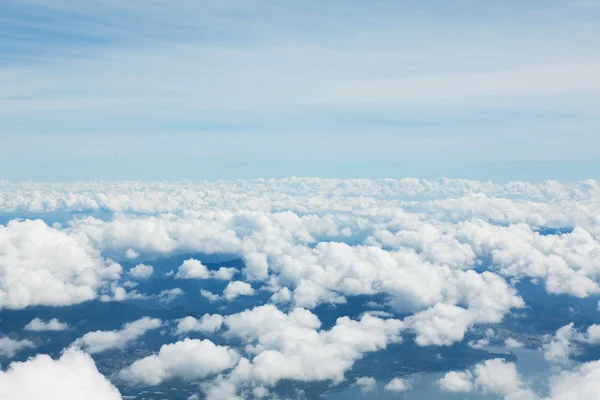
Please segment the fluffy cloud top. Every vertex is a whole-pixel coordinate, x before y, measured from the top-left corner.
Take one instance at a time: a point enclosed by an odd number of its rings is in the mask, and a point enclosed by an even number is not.
[[[91,354],[97,353],[112,349],[122,349],[145,334],[148,330],[159,328],[162,324],[160,320],[145,317],[136,321],[125,324],[121,330],[107,331],[99,331],[89,332],[74,342],[73,346],[81,348]]]
[[[46,322],[39,318],[35,318],[24,327],[25,330],[32,331],[63,331],[69,329],[68,324],[60,322],[57,318],[53,318]]]
[[[208,340],[186,339],[172,344],[163,345],[158,353],[136,361],[131,365],[120,372],[120,377],[128,382],[151,385],[157,385],[169,379],[176,378],[187,380],[204,378],[230,368],[237,363],[239,356],[237,352],[225,346],[219,346]]]
[[[184,261],[178,269],[176,277],[182,279],[207,279],[211,276],[210,272],[206,266],[202,264],[199,260],[193,259],[189,259]]]
[[[402,392],[407,390],[408,386],[405,381],[401,378],[397,378],[392,379],[388,384],[387,383],[384,389],[387,391],[398,392]]]
[[[178,324],[176,330],[176,334],[184,334],[195,331],[200,332],[209,333],[213,333],[220,329],[223,323],[224,317],[218,314],[205,314],[199,319],[189,316],[182,319],[178,320]]]
[[[224,290],[223,297],[229,301],[230,301],[240,296],[250,296],[254,295],[255,291],[249,283],[241,281],[235,281],[229,283]]]
[[[21,350],[29,348],[34,348],[36,347],[34,343],[28,340],[15,340],[8,337],[0,337],[0,354],[9,358],[12,358],[15,354]]]
[[[445,391],[457,393],[463,393],[478,392],[500,396],[507,400],[512,399],[533,400],[538,399],[537,395],[529,389],[519,374],[514,363],[507,362],[503,359],[490,359],[476,365],[472,369],[461,372],[457,371],[453,371],[446,374],[439,382],[441,389]]]
[[[103,375],[99,373],[92,358],[85,353],[75,349],[67,349],[57,361],[46,355],[38,355],[25,362],[11,363],[6,371],[0,371],[0,392],[3,398],[10,399],[45,400],[78,400],[82,399],[97,400],[121,400],[121,396],[117,388],[108,381]]]
[[[154,269],[152,266],[144,264],[139,264],[129,270],[128,274],[134,278],[142,279],[146,279],[153,275]]]
[[[99,251],[91,247],[87,242],[76,235],[49,226],[40,220],[27,220],[23,221],[13,220],[5,226],[0,225],[0,307],[18,309],[34,305],[51,305],[55,306],[75,304],[95,298],[97,290],[106,280],[119,278],[121,266],[117,264],[106,263],[99,255]]]
[[[316,315],[305,309],[297,308],[286,314],[270,304],[225,317],[224,324],[227,328],[226,336],[238,337],[248,344],[245,348],[255,355],[249,362],[241,362],[231,374],[230,379],[237,382],[250,380],[272,385],[283,379],[292,379],[304,381],[332,380],[338,382],[344,380],[344,375],[363,354],[385,348],[389,343],[401,341],[400,332],[404,326],[401,321],[390,319],[384,320],[365,314],[358,322],[345,317],[337,319],[335,326],[328,330],[319,330],[321,323]]]

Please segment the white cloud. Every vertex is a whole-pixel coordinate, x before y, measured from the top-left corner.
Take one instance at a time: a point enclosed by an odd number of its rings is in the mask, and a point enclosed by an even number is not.
[[[453,371],[446,373],[444,377],[438,381],[441,390],[456,393],[465,393],[476,392],[499,396],[507,400],[525,399],[534,400],[539,398],[527,385],[522,379],[518,372],[514,363],[507,362],[503,359],[498,358],[485,361],[475,365],[471,370],[461,371]]]
[[[405,325],[400,321],[392,319],[383,320],[366,314],[357,322],[346,317],[339,318],[330,330],[319,330],[321,323],[315,314],[301,308],[296,308],[286,314],[271,305],[265,305],[236,314],[225,316],[224,323],[226,327],[225,337],[239,337],[246,345],[246,349],[252,356],[250,360],[243,358],[222,383],[228,385],[238,386],[244,382],[272,385],[283,379],[306,381],[332,380],[339,383],[344,379],[344,375],[363,354],[383,349],[390,343],[401,341],[400,332]]]
[[[120,278],[121,265],[106,262],[100,257],[100,253],[76,235],[50,227],[40,220],[28,220],[22,221],[12,220],[5,226],[0,225],[0,307],[19,309],[34,305],[51,305],[55,306],[75,304],[94,299],[97,291],[105,281]]]
[[[229,301],[231,301],[236,298],[240,296],[251,296],[255,294],[255,291],[249,283],[241,281],[232,281],[234,282],[229,282],[223,292],[223,297]]]
[[[210,273],[207,267],[199,261],[195,259],[186,259],[177,270],[176,278],[183,279],[206,279],[210,278]]]
[[[185,294],[185,292],[180,288],[175,288],[171,289],[167,289],[162,291],[158,294],[158,300],[164,303],[169,303],[176,299],[176,298],[181,296]]]
[[[24,349],[30,348],[34,348],[36,347],[34,343],[28,340],[15,340],[5,336],[0,338],[0,355],[10,358],[12,358],[15,354]]]
[[[136,266],[130,269],[128,273],[133,277],[135,278],[142,279],[146,279],[153,275],[154,269],[152,266],[144,264],[137,264]]]
[[[581,400],[592,400],[597,399],[600,392],[600,360],[585,363],[570,371],[563,371],[559,374],[550,378],[550,400],[570,400],[574,399]]]
[[[178,324],[176,330],[176,334],[185,334],[193,331],[197,331],[207,333],[213,333],[217,331],[221,328],[224,318],[218,314],[205,314],[199,319],[189,316],[178,320]]]
[[[63,331],[69,329],[68,324],[60,322],[57,318],[53,318],[46,322],[39,318],[35,318],[23,328],[26,330],[33,331]]]
[[[200,292],[201,296],[205,298],[211,302],[218,301],[220,298],[220,296],[213,293],[207,290],[201,289]]]
[[[439,380],[439,384],[442,390],[455,393],[466,393],[474,391],[473,377],[470,371],[458,372],[460,371],[452,371],[445,374],[443,378]]]
[[[574,328],[573,322],[558,329],[552,337],[550,341],[544,344],[543,348],[544,352],[544,358],[550,362],[561,363],[565,363],[569,361],[571,355],[575,354],[577,351],[577,347],[575,342],[577,339],[578,333]]]
[[[110,293],[101,295],[99,300],[103,302],[119,302],[134,299],[143,299],[147,298],[147,296],[138,292],[139,291],[133,290],[128,292],[126,289],[113,282],[109,287]]]
[[[355,383],[360,389],[363,394],[367,394],[366,393],[375,391],[377,387],[376,385],[377,383],[374,377],[359,377],[355,379]]]
[[[215,279],[223,280],[227,280],[227,281],[231,280],[236,273],[237,273],[237,269],[232,267],[222,267],[218,269],[220,270],[214,271],[211,276]]]
[[[11,363],[6,371],[0,371],[0,393],[7,399],[47,400],[51,399],[62,400],[78,400],[83,398],[91,400],[121,400],[121,396],[117,388],[98,371],[92,358],[87,354],[75,349],[67,349],[57,361],[46,355],[38,355],[24,362]]]
[[[129,382],[137,384],[157,385],[169,379],[178,378],[186,380],[200,379],[226,370],[234,366],[240,358],[237,352],[226,346],[219,346],[208,340],[186,339],[172,344],[163,345],[158,353],[136,361],[120,372],[120,377]]]
[[[389,383],[387,383],[384,389],[387,391],[396,392],[402,392],[407,390],[408,389],[408,385],[406,383],[402,378],[397,377],[392,379]]]
[[[504,346],[507,348],[523,348],[524,346],[524,344],[513,338],[506,338],[504,342]]]
[[[121,330],[88,332],[83,336],[75,341],[72,345],[81,348],[87,352],[93,354],[113,349],[123,349],[131,343],[144,335],[147,331],[159,328],[162,324],[159,319],[152,319],[148,317],[144,317],[136,321],[124,324]]]

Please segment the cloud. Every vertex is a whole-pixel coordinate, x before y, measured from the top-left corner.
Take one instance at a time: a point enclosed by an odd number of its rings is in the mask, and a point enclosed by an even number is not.
[[[118,286],[118,284],[113,282],[109,286],[108,290],[110,291],[109,294],[104,294],[100,296],[99,300],[103,302],[119,302],[134,299],[143,299],[147,298],[147,296],[138,292],[139,291],[133,290],[128,292],[125,288]],[[126,286],[131,286],[130,284]]]
[[[240,296],[251,296],[255,294],[255,291],[249,283],[241,281],[235,281],[233,282],[229,282],[223,292],[223,297],[229,301],[231,301],[236,298]]]
[[[75,304],[94,299],[99,288],[106,282],[120,277],[121,266],[101,259],[99,251],[77,236],[49,226],[41,220],[12,220],[5,226],[0,226],[0,307],[19,309],[35,305],[44,305],[57,306]]]
[[[507,348],[523,348],[524,346],[524,344],[513,338],[506,338],[504,342],[504,346]]]
[[[226,346],[219,346],[208,340],[186,339],[172,344],[163,345],[158,353],[139,360],[122,370],[119,375],[123,379],[134,384],[157,385],[169,379],[178,378],[186,380],[200,379],[226,370],[234,366],[239,359],[238,353]]]
[[[176,330],[176,334],[184,334],[195,331],[207,333],[213,333],[217,331],[221,328],[224,319],[222,315],[216,314],[205,314],[199,319],[189,316],[178,320],[178,324]]]
[[[548,342],[543,345],[544,357],[547,361],[558,363],[567,363],[572,355],[578,351],[575,341],[577,340],[578,333],[574,328],[574,324],[571,323],[558,329]]]
[[[344,378],[344,374],[366,353],[384,349],[390,343],[401,341],[400,333],[404,326],[401,321],[392,319],[380,319],[366,314],[359,320],[352,320],[347,317],[339,318],[330,330],[320,330],[321,323],[317,316],[306,309],[296,308],[286,314],[271,305],[265,305],[224,317],[225,337],[240,338],[246,345],[246,350],[252,355],[251,359],[242,358],[236,367],[220,383],[221,387],[231,385],[237,388],[245,382],[257,385],[273,385],[284,379],[290,379],[302,381],[315,381],[330,380],[340,383]]]
[[[69,328],[68,324],[60,322],[57,318],[53,318],[46,322],[39,318],[35,318],[24,327],[24,330],[40,332],[38,331],[61,331],[68,330]]]
[[[139,264],[129,270],[129,275],[135,278],[142,279],[146,279],[153,275],[154,269],[152,266],[143,264]]]
[[[377,387],[376,385],[377,383],[374,377],[359,377],[355,379],[355,383],[360,389],[363,394],[370,392],[376,391]]]
[[[403,392],[407,390],[408,389],[408,385],[406,383],[402,378],[396,377],[397,378],[393,378],[388,384],[387,383],[384,389],[387,391],[396,392]]]
[[[136,321],[124,324],[121,330],[88,332],[83,336],[75,341],[72,345],[82,349],[88,353],[93,354],[114,349],[124,349],[132,342],[143,336],[147,331],[159,328],[162,324],[159,319],[152,319],[148,317],[144,317]]]
[[[201,289],[200,292],[201,296],[205,298],[211,302],[218,301],[221,297],[207,290]]]
[[[5,336],[0,338],[0,355],[10,358],[12,358],[15,354],[24,349],[35,348],[36,346],[34,343],[28,340],[15,340]]]
[[[470,370],[462,371],[453,371],[446,373],[444,377],[438,381],[440,388],[444,391],[455,393],[468,393],[475,392],[489,394],[499,396],[507,400],[525,399],[534,400],[539,398],[527,385],[522,379],[518,372],[514,363],[507,362],[503,359],[498,358],[485,361],[476,365]]]
[[[56,360],[51,359],[48,355],[38,355],[24,362],[11,363],[6,371],[0,371],[0,391],[6,399],[49,400],[47,399],[75,400],[85,398],[91,400],[122,400],[118,389],[98,371],[92,358],[84,352],[72,348],[64,351],[60,358]]]
[[[221,267],[216,271],[212,271],[212,276],[214,279],[230,281],[237,272],[237,269],[232,267]]]
[[[595,345],[600,343],[600,325],[595,324],[588,326],[587,330],[580,332],[575,328],[573,322],[560,328],[551,336],[546,336],[546,342],[543,346],[544,354],[544,358],[551,362],[561,364],[569,364],[571,356],[579,354],[581,352],[579,345],[585,343]]]
[[[452,371],[445,374],[443,378],[439,380],[439,384],[442,390],[449,392],[458,393],[468,393],[474,391],[473,377],[470,371],[458,372],[460,371]]]
[[[550,396],[551,400],[568,400],[572,399],[585,400],[591,400],[596,399],[600,390],[600,361],[592,361],[581,365],[571,371],[563,371],[559,374],[550,378]]]
[[[169,303],[176,299],[176,298],[181,296],[185,294],[185,292],[180,288],[175,288],[171,289],[167,289],[162,291],[158,294],[158,300],[164,303]]]
[[[189,259],[184,261],[178,269],[176,276],[176,278],[183,279],[207,279],[211,276],[209,271],[206,266],[199,261],[195,259]]]

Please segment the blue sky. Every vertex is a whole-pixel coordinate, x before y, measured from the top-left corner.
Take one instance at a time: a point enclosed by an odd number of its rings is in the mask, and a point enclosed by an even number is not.
[[[92,179],[225,179],[297,175],[352,177],[460,177],[503,181],[600,178],[600,1],[359,1],[355,0],[253,1],[10,0],[0,3],[0,137],[4,152],[0,161],[1,179],[67,180]]]

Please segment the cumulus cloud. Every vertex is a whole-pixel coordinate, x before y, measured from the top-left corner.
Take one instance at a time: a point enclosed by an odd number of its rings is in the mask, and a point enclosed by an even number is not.
[[[129,270],[128,274],[134,278],[141,279],[146,279],[153,275],[154,269],[152,266],[144,264],[137,264],[137,265]]]
[[[56,306],[80,303],[95,298],[98,290],[106,281],[119,278],[122,269],[120,265],[105,261],[100,256],[99,251],[91,247],[87,242],[76,235],[51,227],[41,220],[27,220],[23,221],[13,220],[5,226],[0,225],[0,307],[19,309],[35,305],[49,305]]]
[[[119,302],[134,299],[143,299],[147,298],[147,296],[138,292],[137,290],[132,290],[128,292],[124,287],[119,286],[115,283],[111,283],[109,287],[109,293],[100,296],[99,300],[103,302]]]
[[[559,374],[550,378],[550,388],[551,400],[569,400],[573,399],[584,400],[592,400],[597,399],[600,392],[600,360],[583,364],[571,371],[563,371]]]
[[[358,377],[360,378],[356,378],[355,383],[360,389],[363,394],[366,393],[375,391],[377,387],[375,378],[371,377]]]
[[[162,325],[161,320],[144,317],[136,321],[124,324],[121,330],[88,332],[82,337],[76,340],[72,345],[76,347],[81,348],[87,352],[93,354],[113,349],[123,349],[136,340],[143,336],[147,331],[158,328]]]
[[[407,390],[408,389],[408,385],[406,383],[402,378],[397,377],[393,379],[388,383],[387,383],[384,389],[387,391],[396,392],[402,392]]]
[[[223,323],[224,317],[218,314],[205,314],[199,319],[189,316],[178,320],[178,324],[176,330],[176,334],[184,334],[195,331],[200,332],[209,333],[213,333],[220,329]]]
[[[320,330],[321,323],[317,316],[305,309],[296,308],[286,314],[271,305],[265,305],[224,317],[225,337],[236,337],[246,343],[246,351],[252,355],[251,359],[242,358],[230,374],[222,381],[221,385],[237,387],[244,382],[251,382],[258,385],[273,385],[283,379],[306,381],[332,380],[340,383],[344,378],[344,374],[366,353],[383,349],[390,343],[401,341],[400,333],[404,326],[401,321],[393,319],[380,319],[366,314],[359,320],[352,320],[346,317],[339,318],[330,330]]]
[[[53,318],[46,322],[39,318],[35,318],[24,327],[24,330],[33,331],[61,331],[68,330],[69,328],[68,324],[60,322],[57,318]]]
[[[485,361],[474,366],[471,370],[462,371],[453,371],[446,373],[444,377],[438,381],[440,388],[444,391],[456,393],[467,393],[476,392],[490,394],[502,397],[507,400],[525,399],[534,400],[539,398],[527,385],[520,376],[514,363],[507,362],[503,359],[498,358]]]
[[[201,296],[205,298],[211,302],[218,301],[220,298],[220,296],[213,293],[207,290],[201,289],[200,292]]]
[[[159,301],[163,302],[164,303],[169,303],[175,300],[176,298],[181,296],[185,294],[185,292],[180,288],[174,288],[172,289],[167,289],[160,292],[157,297],[158,297]]]
[[[206,266],[202,264],[199,260],[193,259],[186,259],[177,270],[176,278],[183,279],[207,279],[211,276],[210,272]]]
[[[237,352],[226,346],[219,346],[208,340],[185,339],[172,344],[163,345],[158,353],[137,361],[121,371],[119,375],[123,379],[131,383],[138,384],[157,385],[169,379],[178,378],[186,380],[199,379],[219,373],[232,367],[237,363],[239,356]]]
[[[241,281],[235,281],[233,282],[229,282],[223,292],[223,297],[229,301],[231,301],[236,298],[240,296],[250,296],[254,295],[255,291],[249,283]]]
[[[67,349],[58,360],[54,360],[46,355],[38,355],[25,362],[19,362],[11,363],[6,371],[0,371],[0,392],[5,399],[45,400],[51,399],[70,400],[86,399],[93,400],[122,400],[118,389],[98,371],[93,360],[88,354],[76,349]]]
[[[36,347],[34,343],[28,340],[15,340],[5,336],[0,338],[0,355],[5,357],[12,358],[15,354],[24,349],[30,348],[34,348]]]
[[[524,346],[524,344],[513,338],[506,338],[504,342],[504,346],[507,348],[523,348]]]

